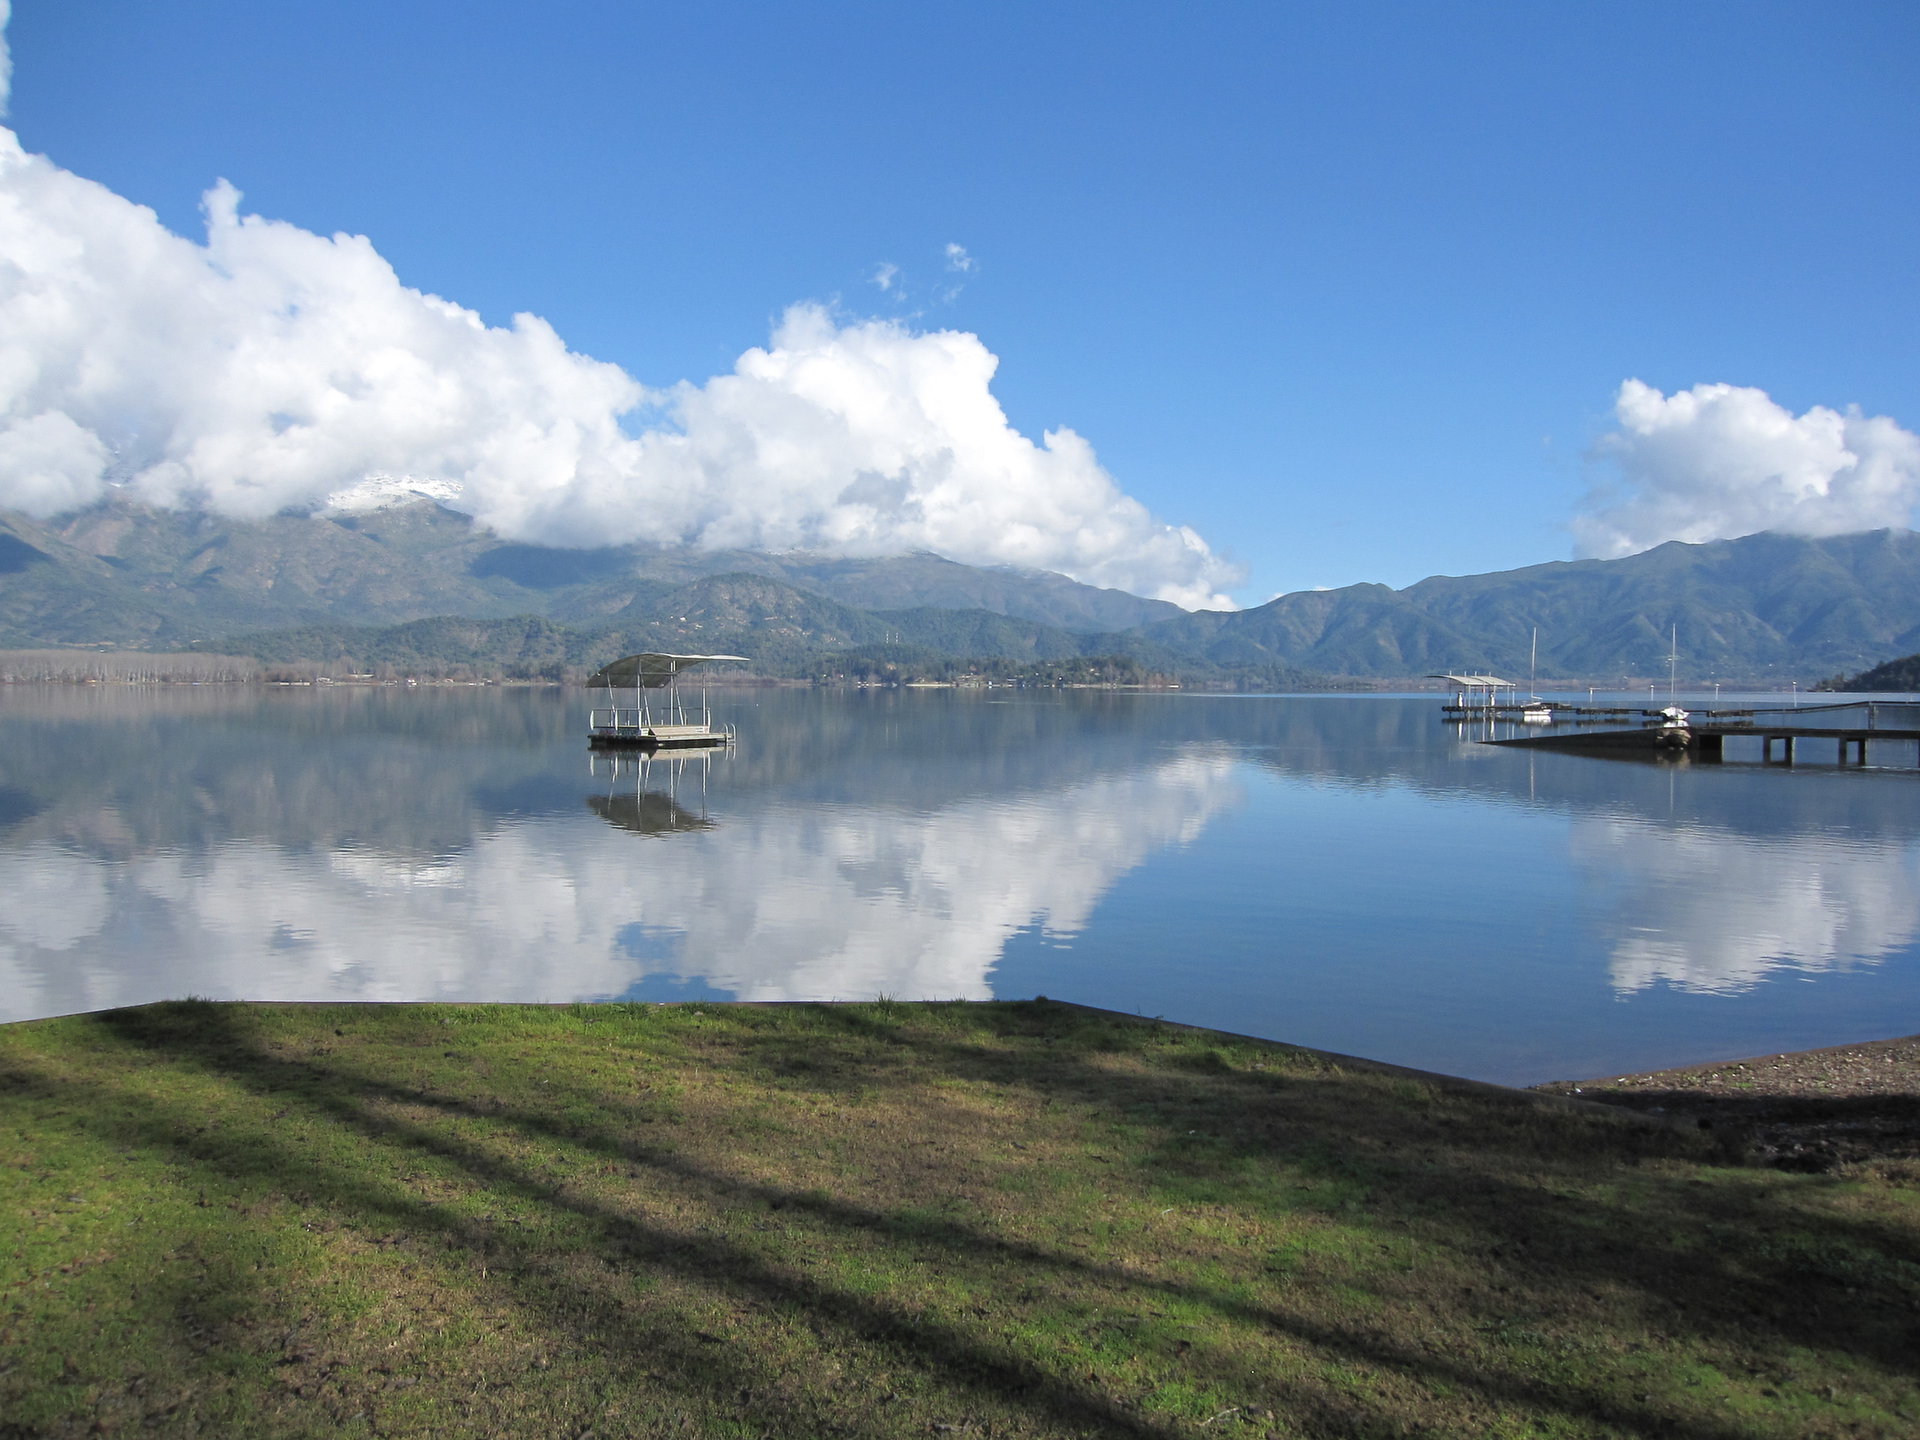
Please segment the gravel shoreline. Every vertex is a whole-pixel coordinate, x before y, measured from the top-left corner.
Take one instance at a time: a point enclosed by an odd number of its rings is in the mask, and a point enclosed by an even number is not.
[[[1533,1087],[1537,1091],[1616,1105],[1714,1131],[1732,1153],[1749,1162],[1814,1173],[1867,1163],[1897,1179],[1920,1180],[1920,1035],[1881,1041],[1587,1080],[1551,1082]]]

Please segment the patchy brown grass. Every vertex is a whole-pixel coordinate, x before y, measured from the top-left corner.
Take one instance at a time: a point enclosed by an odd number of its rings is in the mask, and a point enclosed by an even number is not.
[[[0,1046],[0,1437],[106,1434],[670,1436],[1120,1435],[1900,1436],[1920,1422],[1920,1204],[1897,1175],[1798,1175],[1728,1163],[1712,1135],[1537,1097],[1349,1064],[1295,1049],[1048,1003],[841,1006],[315,1007],[183,1003],[8,1027]]]

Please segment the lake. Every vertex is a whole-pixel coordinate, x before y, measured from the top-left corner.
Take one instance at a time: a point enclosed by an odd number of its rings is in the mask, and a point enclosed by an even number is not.
[[[583,692],[487,688],[59,687],[0,686],[0,1019],[14,1020],[184,996],[286,1000],[871,999],[1026,997],[1041,994],[1514,1084],[1903,1035],[1920,1027],[1920,786],[1911,745],[1887,748],[1888,769],[1644,763],[1483,746],[1440,722],[1438,697],[1246,697],[1098,692],[715,690],[715,712],[741,735],[731,752],[676,761],[588,754]]]

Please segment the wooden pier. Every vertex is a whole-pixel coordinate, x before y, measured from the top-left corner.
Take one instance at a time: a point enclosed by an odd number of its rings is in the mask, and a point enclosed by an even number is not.
[[[1676,743],[1674,730],[1652,725],[1626,729],[1571,731],[1496,739],[1485,743],[1616,755],[1665,753],[1711,763],[1723,762],[1728,738],[1758,739],[1762,765],[1794,766],[1808,741],[1833,741],[1838,766],[1866,766],[1871,742],[1899,741],[1911,745],[1920,740],[1920,703],[1863,701],[1806,707],[1697,712],[1704,718],[1686,724],[1684,742]],[[1855,726],[1804,724],[1777,717],[1824,715],[1851,710],[1865,710],[1868,724]],[[1883,711],[1892,711],[1904,724],[1880,724]]]
[[[1442,704],[1442,717],[1448,721],[1467,722],[1475,720],[1519,721],[1531,705],[1546,704],[1554,716],[1568,715],[1578,717],[1583,721],[1634,718],[1657,713],[1640,706],[1587,706],[1563,705],[1552,702],[1533,702],[1505,701],[1494,703],[1471,703],[1456,699]]]
[[[1726,725],[1695,727],[1697,752],[1702,759],[1721,759],[1725,737],[1729,735],[1756,736],[1762,741],[1762,763],[1795,764],[1797,742],[1812,739],[1831,739],[1837,741],[1837,763],[1866,766],[1869,740],[1889,740],[1920,741],[1920,729],[1878,727],[1866,728],[1814,727],[1771,727]],[[1777,745],[1780,758],[1774,759]]]

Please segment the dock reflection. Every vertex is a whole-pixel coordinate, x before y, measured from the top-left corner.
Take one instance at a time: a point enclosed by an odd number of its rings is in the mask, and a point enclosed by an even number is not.
[[[588,808],[615,827],[642,835],[653,837],[715,829],[707,810],[707,796],[715,752],[652,754],[637,752],[590,752],[589,773],[606,784],[606,791],[584,797]]]

